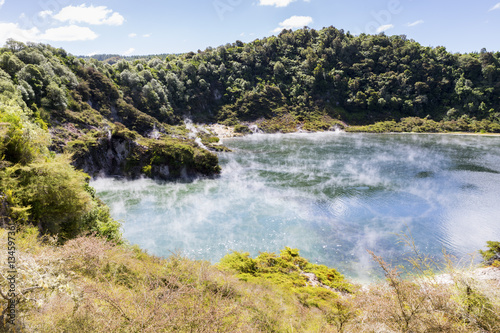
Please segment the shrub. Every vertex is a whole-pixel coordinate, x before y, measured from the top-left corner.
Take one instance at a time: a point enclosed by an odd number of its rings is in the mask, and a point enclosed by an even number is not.
[[[245,125],[240,124],[236,124],[234,127],[234,131],[237,133],[247,134],[251,133],[251,131],[249,127]]]
[[[488,250],[485,251],[481,250],[479,251],[481,255],[483,258],[484,263],[487,265],[492,265],[497,267],[500,266],[500,242],[493,241],[489,241],[488,240],[487,245]]]

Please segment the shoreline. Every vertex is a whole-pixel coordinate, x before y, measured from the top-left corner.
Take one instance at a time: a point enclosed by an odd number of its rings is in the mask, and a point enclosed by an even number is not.
[[[240,133],[235,132],[235,126],[229,126],[216,123],[217,124],[198,124],[198,126],[208,129],[220,139],[235,138],[249,136],[256,134],[305,134],[337,132],[338,133],[346,133],[379,134],[411,134],[426,135],[430,134],[437,135],[446,135],[469,136],[499,137],[500,137],[500,133],[459,132],[380,132],[380,133],[365,131],[353,132],[347,131],[344,129],[340,129],[320,131],[307,131],[299,129],[295,131],[283,133],[284,132],[276,132],[268,133],[262,132]]]

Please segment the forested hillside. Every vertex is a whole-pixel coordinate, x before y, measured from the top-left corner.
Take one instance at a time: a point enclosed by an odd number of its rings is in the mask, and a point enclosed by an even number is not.
[[[313,112],[326,113],[354,125],[413,116],[422,117],[430,116],[433,120],[484,119],[498,122],[500,115],[500,53],[485,52],[466,54],[451,54],[442,47],[424,47],[404,36],[366,35],[354,36],[331,27],[318,31],[307,28],[295,31],[285,30],[278,36],[269,37],[246,44],[238,42],[203,51],[133,62],[122,60],[112,65],[93,61],[98,70],[118,85],[126,98],[138,108],[162,121],[175,124],[187,113],[200,122],[223,121],[234,124],[239,121],[251,121],[288,114],[301,122]]]

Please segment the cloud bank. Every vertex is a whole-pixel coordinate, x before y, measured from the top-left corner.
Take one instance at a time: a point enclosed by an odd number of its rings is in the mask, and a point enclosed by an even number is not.
[[[286,7],[291,3],[297,0],[259,0],[259,5],[264,6]]]
[[[99,36],[88,27],[82,27],[74,25],[69,26],[65,26],[56,28],[47,29],[45,33],[40,36],[40,40],[59,41],[79,41],[94,40]]]
[[[376,33],[379,33],[384,32],[392,28],[394,28],[394,25],[392,24],[385,24],[387,25],[383,25],[379,26],[376,30]]]
[[[68,6],[64,8],[58,13],[52,16],[53,18],[61,22],[80,23],[85,23],[93,25],[106,25],[119,26],[123,24],[125,20],[123,16],[117,12],[115,12],[105,6],[99,6],[95,7],[91,5],[87,7],[85,4],[78,6]]]
[[[310,24],[314,22],[313,21],[312,17],[308,16],[293,16],[279,23],[279,27],[273,30],[273,32],[278,33],[282,31],[284,29],[292,29],[301,28]]]

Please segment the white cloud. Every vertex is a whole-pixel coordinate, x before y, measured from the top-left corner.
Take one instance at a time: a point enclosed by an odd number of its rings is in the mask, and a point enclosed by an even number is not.
[[[106,20],[104,24],[118,26],[123,24],[125,20],[123,16],[116,12],[115,12]]]
[[[495,10],[500,9],[500,2],[498,3],[489,9],[489,11],[491,11]]]
[[[0,7],[2,7],[5,2],[5,0],[0,0]]]
[[[135,52],[135,49],[133,48],[128,49],[127,51],[123,52],[123,55],[128,56],[126,55],[130,55]]]
[[[312,17],[308,16],[293,16],[279,23],[279,27],[274,30],[273,32],[277,33],[282,31],[284,29],[288,29],[301,28],[308,25],[312,23],[313,21]]]
[[[376,29],[376,33],[379,33],[384,32],[392,28],[394,28],[394,25],[392,24],[388,24],[386,25],[382,25]]]
[[[22,42],[56,41],[77,41],[94,40],[99,36],[90,29],[86,27],[82,27],[74,25],[48,29],[43,33],[36,27],[29,29],[21,29],[17,23],[0,23],[0,45],[2,45],[10,38]]]
[[[38,41],[38,37],[40,32],[37,28],[25,29],[20,28],[17,23],[0,23],[0,45],[5,44],[6,40],[10,38],[14,39],[14,40],[22,42],[26,42],[30,41],[34,42]]]
[[[285,6],[287,6],[291,3],[297,0],[259,0],[259,5],[264,6],[287,7]]]
[[[82,27],[73,25],[54,28],[52,28],[45,31],[46,32],[39,37],[43,40],[56,41],[77,41],[94,40],[99,36],[88,27]]]
[[[152,34],[145,34],[141,37],[147,38],[151,37]]]
[[[425,22],[422,20],[418,20],[407,24],[408,27],[412,27],[423,23]]]
[[[95,7],[91,4],[88,8],[85,3],[79,6],[68,6],[64,8],[58,13],[52,16],[57,20],[64,22],[77,23],[85,23],[95,25],[111,25],[118,26],[123,24],[125,20],[123,16],[104,6]]]
[[[137,37],[137,34],[135,33],[130,33],[128,36],[128,37],[133,38]]]
[[[38,13],[39,16],[43,18],[48,17],[53,15],[53,11],[49,10],[44,10],[46,11],[42,11]]]

